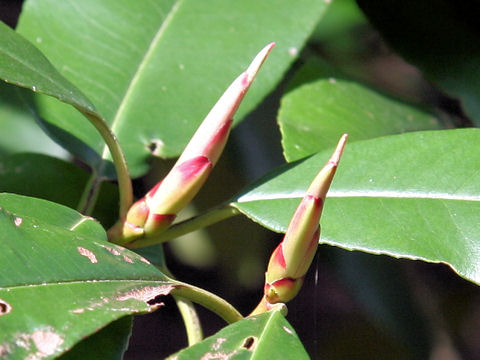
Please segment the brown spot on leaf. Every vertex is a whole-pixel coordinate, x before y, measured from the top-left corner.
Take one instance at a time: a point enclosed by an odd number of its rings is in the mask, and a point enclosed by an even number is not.
[[[32,339],[35,345],[40,352],[46,355],[50,355],[54,354],[56,350],[64,341],[62,337],[56,333],[52,331],[46,330],[36,330],[31,336]]]
[[[237,354],[237,351],[236,350],[230,353],[219,352],[213,353],[209,352],[203,355],[200,360],[228,360],[232,358],[233,356]]]
[[[82,247],[77,247],[78,252],[83,256],[87,257],[90,261],[92,263],[98,263],[98,261],[94,253],[87,249]]]
[[[162,296],[166,296],[174,289],[174,285],[163,285],[161,286],[148,286],[140,289],[136,289],[129,291],[122,295],[116,298],[118,300],[123,301],[131,299],[136,299],[144,302],[151,306],[155,305],[160,306],[164,304],[158,299]]]
[[[14,223],[17,227],[21,225],[23,221],[23,219],[19,217],[15,217],[14,219]]]
[[[123,255],[123,259],[127,262],[133,264],[134,262],[134,261],[125,255]]]
[[[211,347],[212,347],[213,350],[218,351],[220,348],[222,343],[228,340],[225,338],[218,338],[215,343],[213,343]]]
[[[0,316],[7,314],[12,311],[12,306],[4,300],[2,299],[0,299]]]
[[[253,351],[256,345],[256,338],[252,336],[248,336],[244,341],[242,345],[242,347],[248,350]]]
[[[141,261],[147,264],[151,264],[150,261],[149,261],[145,258],[144,257],[140,257],[140,261]]]
[[[51,327],[45,327],[47,328],[37,330],[30,334],[28,333],[21,333],[16,336],[15,342],[16,346],[21,347],[31,352],[27,359],[35,360],[44,358],[53,355],[57,350],[59,346],[63,345],[64,340],[61,336],[54,332]]]
[[[10,352],[10,346],[7,344],[2,344],[4,345],[0,345],[0,358],[6,357]]]
[[[112,248],[104,245],[101,245],[101,246],[114,255],[117,256],[121,255],[120,252],[115,249]]]

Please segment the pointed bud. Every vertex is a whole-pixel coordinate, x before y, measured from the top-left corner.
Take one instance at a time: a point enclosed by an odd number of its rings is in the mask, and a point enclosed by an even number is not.
[[[245,72],[239,75],[227,89],[210,111],[184,150],[177,163],[180,163],[195,156],[202,155],[208,157],[214,166],[217,162],[222,152],[227,140],[234,114],[237,110],[242,100],[257,74],[260,68],[275,45],[275,43],[270,43],[261,50],[254,59]]]
[[[308,189],[306,194],[296,210],[288,227],[284,238],[272,254],[267,268],[264,294],[265,300],[271,304],[290,301],[299,291],[306,273],[315,255],[320,234],[320,228],[319,221],[328,190],[332,181],[347,139],[346,133],[340,140],[333,154],[327,163],[317,175]]]
[[[158,183],[146,196],[131,207],[124,222],[116,225],[108,233],[111,240],[123,243],[134,240],[145,235],[152,236],[159,233],[169,227],[174,220],[177,213],[189,203],[202,187],[225,147],[233,120],[233,116],[254,79],[258,71],[275,44],[271,43],[264,48],[254,59],[246,71],[239,76],[227,89],[205,118],[188,144],[172,169],[167,175],[162,182]]]

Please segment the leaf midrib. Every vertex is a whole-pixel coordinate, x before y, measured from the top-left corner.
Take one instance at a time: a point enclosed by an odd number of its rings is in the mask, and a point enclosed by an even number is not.
[[[259,350],[258,349],[264,342],[264,338],[270,330],[274,316],[278,315],[276,314],[278,313],[274,312],[269,317],[267,321],[263,327],[261,332],[258,337],[258,341],[259,343],[257,344],[255,352],[252,355],[252,360],[256,359],[259,357],[257,355]]]
[[[137,69],[128,85],[123,97],[113,119],[111,126],[112,132],[116,133],[116,131],[119,126],[124,110],[128,104],[130,97],[136,86],[144,68],[147,64],[160,39],[164,33],[181,4],[181,0],[177,0],[173,5],[152,40],[147,50],[138,65]],[[102,158],[105,159],[108,153],[108,147],[105,145],[102,154]]]
[[[24,288],[41,287],[63,285],[72,285],[90,283],[98,284],[107,283],[125,283],[132,284],[139,283],[137,284],[148,283],[156,283],[166,285],[172,285],[173,283],[169,281],[165,280],[161,280],[137,279],[128,279],[106,279],[98,280],[94,279],[82,280],[60,281],[50,282],[35,282],[27,284],[12,285],[6,286],[0,286],[0,292],[4,290],[8,291],[20,289]]]
[[[353,190],[349,191],[343,191],[333,190],[328,193],[327,197],[334,198],[357,198],[361,197],[366,198],[378,198],[387,199],[391,198],[400,199],[421,199],[444,200],[467,201],[480,201],[480,195],[468,195],[454,194],[435,192],[394,191],[387,190],[381,191],[376,190],[368,191],[357,191]],[[284,193],[252,195],[247,194],[240,197],[235,201],[238,203],[245,203],[257,201],[262,201],[286,199],[302,199],[306,192],[291,192],[287,194]]]

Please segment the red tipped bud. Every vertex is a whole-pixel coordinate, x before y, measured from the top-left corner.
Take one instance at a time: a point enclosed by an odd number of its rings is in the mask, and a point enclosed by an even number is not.
[[[186,147],[177,163],[180,163],[194,156],[203,155],[209,158],[213,165],[215,165],[222,152],[227,140],[233,117],[241,102],[260,68],[275,44],[271,43],[265,47],[259,52],[245,72],[238,76],[227,89],[210,111]]]
[[[146,201],[151,213],[158,214],[175,214],[187,205],[201,188],[205,182],[212,169],[212,165],[208,158],[204,156],[199,156],[179,164],[175,165],[158,187],[153,189],[146,196]]]
[[[285,278],[278,280],[272,283],[266,283],[264,287],[264,294],[266,299],[270,304],[274,304],[280,302],[287,302],[294,298],[298,293],[303,283],[303,277],[298,279]]]
[[[319,222],[324,202],[346,142],[347,137],[345,133],[340,140],[333,154],[327,163],[317,175],[311,184],[295,212],[285,234],[284,238],[272,254],[267,268],[264,292],[264,297],[255,312],[267,307],[261,303],[266,301],[271,304],[290,301],[298,292],[303,282],[303,278],[308,270],[315,255],[320,234],[320,227]]]
[[[220,156],[227,141],[234,115],[244,96],[255,77],[258,71],[275,44],[271,43],[264,48],[254,59],[246,71],[239,76],[228,88],[208,114],[188,144],[172,169],[161,183],[157,184],[146,196],[131,207],[124,222],[117,224],[108,231],[110,239],[122,243],[128,242],[145,235],[155,235],[169,227],[175,218],[177,213],[189,203],[202,187]]]

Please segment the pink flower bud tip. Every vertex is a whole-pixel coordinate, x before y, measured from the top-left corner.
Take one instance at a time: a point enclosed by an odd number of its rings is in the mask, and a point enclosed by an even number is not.
[[[251,63],[245,72],[247,75],[245,79],[244,80],[244,86],[248,86],[250,85],[257,74],[262,65],[275,45],[276,45],[275,42],[271,42],[262,49],[257,55]]]
[[[195,133],[172,169],[161,183],[157,184],[145,197],[131,207],[124,222],[114,226],[109,231],[109,237],[114,240],[121,239],[123,243],[145,235],[154,235],[166,229],[173,221],[177,213],[188,204],[202,187],[221,154],[228,138],[234,115],[245,94],[260,68],[275,44],[271,43],[259,52],[245,72],[240,75],[227,89],[210,111]]]
[[[247,91],[265,60],[275,44],[271,43],[261,50],[251,63],[245,72],[238,76],[226,90],[207,115],[186,147],[178,161],[181,162],[187,159],[201,154],[209,158],[213,165],[215,165],[222,152],[228,137],[233,117]]]
[[[327,163],[317,175],[311,184],[307,191],[307,193],[322,199],[325,200],[327,193],[334,176],[348,137],[348,134],[344,134],[340,139],[337,145],[335,150],[330,158]]]
[[[331,183],[347,140],[347,133],[341,138],[330,159],[317,175],[309,187],[305,196],[301,201],[294,214],[282,241],[273,252],[269,262],[265,276],[264,296],[259,304],[252,314],[261,312],[268,308],[268,304],[274,304],[280,302],[287,302],[294,298],[300,289],[303,282],[303,278],[308,270],[315,255],[320,235],[320,227],[319,222],[325,198]]]

